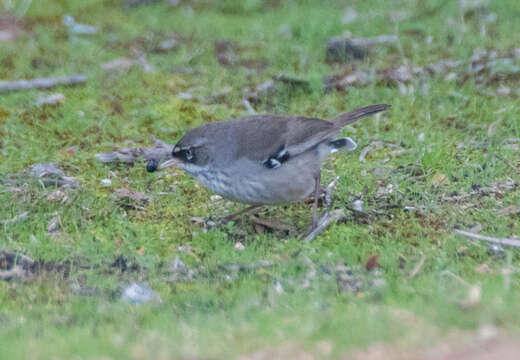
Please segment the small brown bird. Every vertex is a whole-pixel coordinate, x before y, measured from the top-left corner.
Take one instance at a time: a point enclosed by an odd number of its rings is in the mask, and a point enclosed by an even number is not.
[[[160,165],[159,170],[173,165],[183,169],[211,190],[229,200],[250,204],[248,208],[224,218],[224,222],[261,205],[272,205],[302,201],[314,193],[314,203],[312,229],[318,224],[317,207],[320,189],[321,167],[328,155],[341,149],[354,150],[357,146],[351,138],[338,138],[341,128],[357,120],[388,109],[391,105],[381,104],[360,108],[340,115],[329,121],[313,118],[287,116],[257,115],[221,122],[209,123],[188,131],[173,148],[172,158]]]

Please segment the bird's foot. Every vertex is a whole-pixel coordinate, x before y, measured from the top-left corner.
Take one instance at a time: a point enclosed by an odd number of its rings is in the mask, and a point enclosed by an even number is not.
[[[329,226],[333,222],[344,220],[346,217],[344,211],[340,209],[331,211],[327,211],[319,220],[317,226],[313,228],[312,226],[300,237],[305,242],[309,242],[313,239]]]

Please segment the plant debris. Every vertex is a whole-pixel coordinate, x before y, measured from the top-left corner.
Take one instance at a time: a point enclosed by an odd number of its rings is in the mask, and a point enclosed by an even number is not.
[[[72,76],[66,76],[50,78],[41,78],[29,80],[5,81],[0,81],[0,92],[4,92],[21,90],[32,89],[48,89],[60,85],[66,85],[68,86],[84,84],[88,78],[84,75],[74,75]]]
[[[0,250],[0,280],[8,281],[14,279],[24,279],[33,271],[33,267],[35,263],[32,259],[25,255],[18,253],[13,253],[2,250]]]
[[[390,45],[394,46],[398,41],[398,37],[394,35],[382,35],[377,37],[365,38],[347,39],[339,37],[332,38],[327,42],[326,51],[326,63],[347,63],[352,60],[363,60],[368,54],[369,48],[376,45]]]
[[[484,50],[477,48],[470,59],[461,60],[443,59],[436,63],[423,66],[415,66],[407,64],[401,65],[390,65],[385,68],[365,70],[359,69],[360,65],[351,63],[349,67],[343,68],[343,73],[324,77],[323,82],[324,91],[328,92],[332,90],[341,91],[348,91],[349,87],[360,86],[365,86],[376,83],[382,85],[403,87],[405,83],[409,84],[426,77],[441,76],[447,81],[457,80],[459,87],[470,79],[474,80],[480,92],[486,95],[516,96],[520,95],[517,91],[513,91],[504,82],[513,82],[520,79],[519,51],[514,50],[497,52],[493,50]],[[343,50],[336,52],[331,52],[330,58],[341,62],[343,58],[332,54],[348,52],[357,49],[354,53],[357,57],[362,57],[361,48],[356,47],[356,43],[341,41],[336,44]],[[499,86],[495,89],[488,90],[487,87]]]
[[[375,268],[379,268],[380,267],[379,260],[379,254],[375,254],[375,255],[370,256],[366,262],[365,266],[365,270],[370,271]]]
[[[180,258],[181,257],[177,256],[172,263],[168,265],[167,270],[168,275],[169,273],[169,281],[176,282],[189,281],[194,279],[194,277],[197,273],[197,271],[193,269],[189,269]]]
[[[362,269],[358,266],[351,267],[344,265],[343,259],[340,258],[335,269],[337,287],[339,292],[358,296],[362,296],[364,293],[376,291],[380,291],[386,287],[386,282],[382,276],[382,272],[378,269],[373,268],[369,270]]]
[[[63,23],[68,29],[70,34],[73,35],[91,35],[97,33],[97,27],[82,24],[76,23],[74,18],[72,16],[68,15],[64,15],[63,18]]]
[[[269,64],[267,60],[261,59],[260,60],[248,58],[248,59],[243,58],[239,55],[247,48],[229,40],[215,40],[214,43],[214,49],[215,55],[220,65],[225,68],[229,67],[240,66],[244,67],[252,71],[261,71],[265,69]]]
[[[150,202],[152,198],[148,195],[142,192],[134,191],[128,188],[122,188],[115,190],[112,196],[117,199],[122,206],[126,208],[129,208],[137,210],[141,210],[145,209],[145,206]]]
[[[63,94],[59,93],[55,93],[45,97],[39,98],[36,103],[37,106],[45,106],[43,105],[56,106],[62,104],[65,102],[65,97]]]
[[[444,270],[440,275],[444,281],[443,285],[447,296],[451,301],[459,305],[460,307],[465,309],[474,307],[480,303],[482,295],[482,290],[480,286],[469,283],[457,275],[448,270]]]
[[[269,229],[285,233],[287,235],[291,234],[295,234],[295,228],[288,224],[272,219],[267,219],[261,218],[253,214],[250,218],[255,226],[255,230],[259,233],[264,233],[265,229]]]
[[[77,189],[79,186],[74,177],[68,176],[53,163],[40,163],[32,165],[27,170],[4,177],[0,177],[0,181],[12,186],[18,186],[26,184],[31,181],[35,181],[46,187],[60,187],[64,189]],[[24,191],[22,189],[13,187],[10,189],[14,192]]]
[[[257,86],[248,87],[244,91],[244,98],[249,103],[257,105],[263,103],[270,105],[273,105],[282,93],[288,93],[290,96],[298,90],[306,92],[311,92],[310,82],[308,81],[288,76],[282,73],[279,74]]]
[[[163,161],[170,159],[173,146],[166,143],[150,135],[150,139],[154,142],[155,146],[148,148],[141,147],[129,148],[118,148],[115,152],[100,154],[96,154],[93,156],[100,161],[106,163],[119,162],[131,165],[139,161],[151,161],[147,167],[153,168],[153,163],[157,164]],[[157,165],[155,167],[156,170]]]
[[[506,238],[497,238],[489,236],[479,234],[475,234],[475,233],[457,229],[455,229],[454,232],[459,235],[467,237],[474,239],[485,241],[501,245],[511,246],[512,247],[520,247],[520,239]]]
[[[310,233],[303,238],[303,241],[307,243],[309,242],[322,232],[332,223],[340,221],[346,218],[344,211],[340,209],[332,211],[333,212],[328,211],[318,220],[318,224],[316,228]]]

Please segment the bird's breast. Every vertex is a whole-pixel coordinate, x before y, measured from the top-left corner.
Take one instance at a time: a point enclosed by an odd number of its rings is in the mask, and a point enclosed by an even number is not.
[[[312,193],[316,176],[320,163],[318,155],[299,156],[274,169],[266,168],[261,162],[253,161],[244,158],[236,160],[226,166],[208,166],[202,167],[191,165],[185,166],[185,170],[197,179],[206,187],[225,198],[235,201],[253,204],[278,204],[298,201],[307,197]]]

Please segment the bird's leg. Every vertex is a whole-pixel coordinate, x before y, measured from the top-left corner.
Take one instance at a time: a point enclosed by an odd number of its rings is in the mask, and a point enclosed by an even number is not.
[[[307,237],[310,234],[317,228],[318,224],[318,203],[320,195],[323,192],[321,188],[321,169],[315,179],[314,199],[313,206],[313,215],[312,222],[308,229],[307,230],[301,237],[303,239]]]
[[[225,224],[237,217],[241,215],[251,211],[262,206],[264,206],[260,204],[254,204],[242,210],[227,216],[221,219],[220,222],[221,224]]]
[[[313,207],[313,216],[311,228],[311,231],[315,229],[317,227],[318,223],[318,199],[319,201],[321,186],[320,188],[321,182],[321,170],[320,170],[315,180],[314,200]]]

